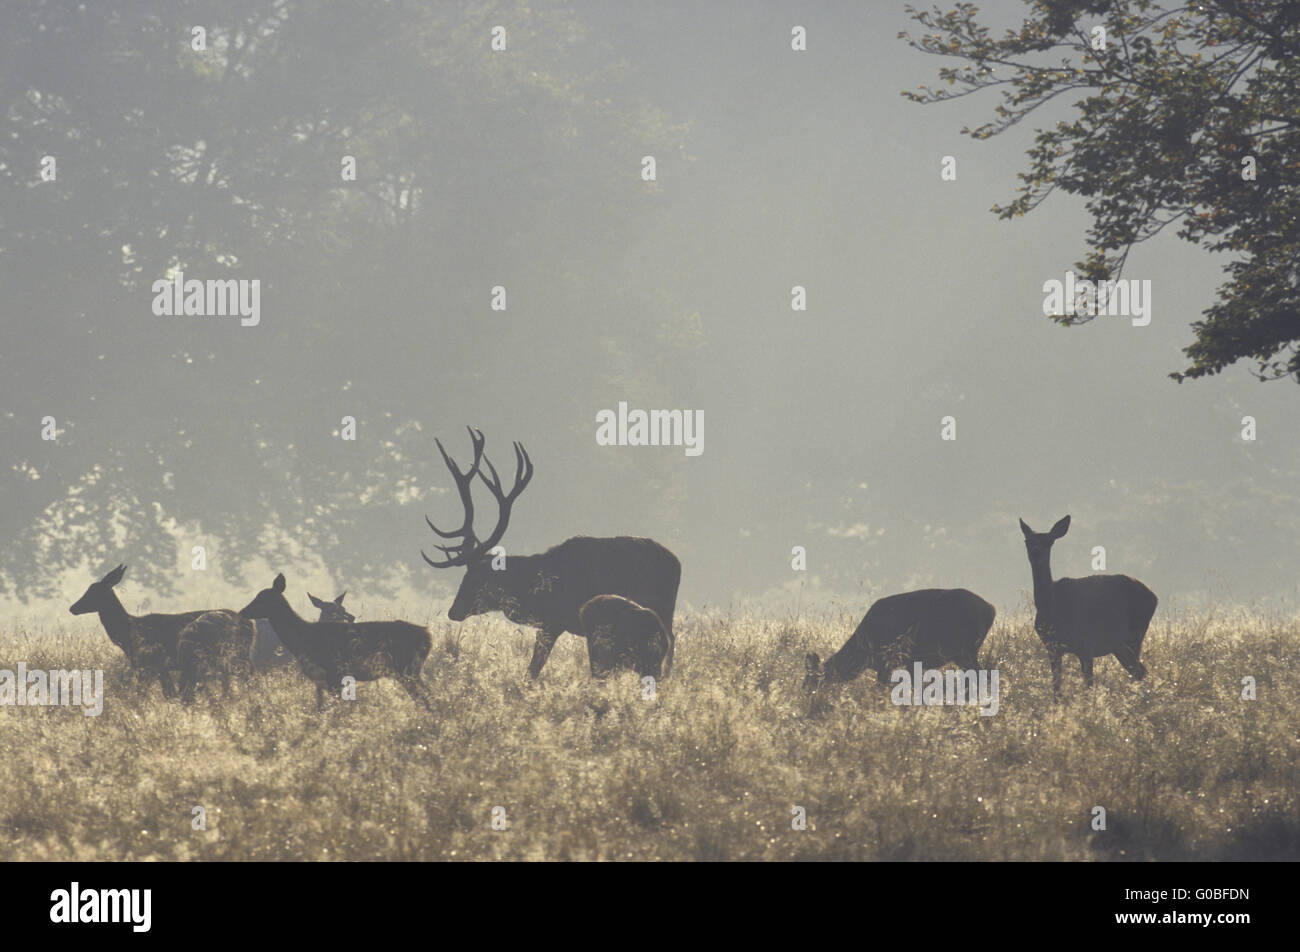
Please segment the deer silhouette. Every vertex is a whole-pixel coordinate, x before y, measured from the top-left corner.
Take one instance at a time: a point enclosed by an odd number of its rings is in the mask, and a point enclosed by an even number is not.
[[[669,550],[651,539],[636,537],[595,538],[576,536],[537,555],[494,556],[492,550],[504,536],[513,504],[532,478],[534,468],[522,444],[514,443],[517,467],[514,487],[505,493],[495,467],[483,456],[484,438],[480,431],[469,428],[475,459],[463,472],[435,440],[458,489],[464,513],[462,528],[445,533],[426,517],[427,524],[440,538],[460,540],[452,545],[437,545],[447,558],[437,562],[422,552],[425,561],[434,568],[464,567],[466,571],[447,616],[460,622],[471,616],[498,610],[514,623],[538,628],[529,675],[537,679],[558,637],[565,632],[582,635],[579,611],[591,599],[599,595],[621,595],[654,612],[662,621],[669,642],[662,675],[670,674],[674,651],[673,617],[681,571],[680,561]],[[498,523],[486,539],[479,541],[473,529],[474,505],[471,490],[476,475],[496,500],[499,512]]]
[[[256,632],[252,655],[254,670],[263,671],[294,663],[294,657],[283,644],[271,623],[263,618],[254,622]],[[317,621],[330,622],[354,622],[356,617],[341,605],[347,593],[346,590],[332,601],[324,601],[308,592],[309,601],[320,611]]]
[[[339,692],[344,677],[352,677],[358,682],[390,677],[396,680],[417,703],[431,708],[430,699],[420,676],[421,669],[431,649],[431,636],[426,628],[405,621],[343,622],[307,622],[294,612],[284,595],[286,584],[283,574],[278,574],[270,587],[261,591],[240,613],[247,619],[269,619],[287,649],[295,656],[302,671],[315,683],[318,710],[322,705],[324,692]]]
[[[995,619],[996,611],[993,605],[966,589],[925,589],[881,598],[872,604],[854,632],[840,650],[823,662],[816,653],[807,653],[803,691],[815,695],[824,685],[852,680],[868,668],[875,668],[880,684],[888,683],[891,671],[919,661],[927,668],[938,668],[951,661],[966,669],[978,668],[978,653]]]
[[[656,613],[623,596],[601,595],[588,600],[579,611],[581,633],[587,640],[590,667],[593,677],[602,678],[619,669],[631,669],[643,677],[661,678],[663,665],[668,649],[668,636],[662,621]]]
[[[175,614],[151,614],[134,617],[127,612],[114,591],[126,573],[126,564],[120,564],[98,581],[91,584],[83,595],[69,609],[73,615],[97,613],[110,640],[124,652],[134,670],[156,676],[165,696],[174,697],[176,692],[170,671],[178,667],[177,654],[178,639],[181,630],[206,612],[197,611]]]
[[[1035,631],[1049,651],[1054,694],[1061,694],[1063,654],[1070,653],[1079,659],[1085,684],[1092,687],[1094,658],[1112,654],[1134,679],[1143,679],[1147,670],[1139,659],[1142,644],[1158,602],[1157,597],[1143,583],[1125,575],[1096,575],[1079,578],[1051,579],[1050,554],[1053,543],[1065,535],[1070,525],[1070,516],[1066,515],[1046,533],[1035,532],[1021,519],[1019,523],[1024,537],[1031,569],[1036,612]]]
[[[246,680],[252,676],[255,629],[252,621],[231,610],[217,610],[203,613],[184,627],[178,635],[177,658],[180,673],[180,693],[182,700],[188,703],[193,700],[195,687],[205,676],[215,673],[220,677],[223,696],[228,696],[232,674]]]

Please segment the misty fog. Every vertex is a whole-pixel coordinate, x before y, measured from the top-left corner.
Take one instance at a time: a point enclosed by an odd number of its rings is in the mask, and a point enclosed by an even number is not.
[[[896,38],[915,27],[898,3],[550,4],[404,9],[404,5],[194,4],[173,15],[166,4],[124,0],[83,12],[5,11],[5,26],[29,38],[0,67],[9,133],[0,154],[0,425],[5,461],[0,597],[10,614],[60,616],[86,584],[120,561],[130,566],[123,602],[174,611],[201,600],[238,607],[283,570],[297,599],[349,589],[369,618],[400,607],[442,618],[460,571],[433,571],[419,556],[437,541],[425,523],[458,525],[460,502],[433,439],[463,462],[471,451],[465,425],[483,429],[488,455],[508,479],[519,440],[537,468],[502,541],[508,553],[536,552],[574,535],[649,535],[681,558],[683,609],[840,604],[857,613],[875,596],[925,586],[968,587],[1008,613],[1024,605],[1031,577],[1017,518],[1042,531],[1068,512],[1073,526],[1053,551],[1056,575],[1087,575],[1100,545],[1109,571],[1140,577],[1170,608],[1189,603],[1295,605],[1300,445],[1294,382],[1259,383],[1242,364],[1208,380],[1175,384],[1192,323],[1212,302],[1226,261],[1165,235],[1135,248],[1123,277],[1151,282],[1150,324],[1113,316],[1067,330],[1044,316],[1044,286],[1084,256],[1087,219],[1080,202],[1060,193],[1025,218],[1002,222],[988,209],[1013,198],[1035,127],[1068,115],[1068,102],[984,143],[959,133],[990,118],[992,94],[923,107],[898,94],[936,81],[939,64]],[[188,278],[259,280],[259,318],[155,314],[154,281]],[[598,416],[621,405],[703,419],[700,447],[600,445]],[[191,50],[191,25],[207,20],[208,51]],[[790,52],[790,24],[807,27],[808,51]],[[984,3],[990,17],[1017,17],[1021,4]],[[492,25],[507,27],[507,50],[488,48]],[[496,510],[482,493],[477,518],[489,528]],[[235,22],[247,33],[234,58],[227,39]],[[45,155],[58,158],[55,181],[40,179]],[[940,179],[944,156],[956,158],[956,180]],[[791,309],[794,287],[806,288],[806,310]],[[41,33],[26,18],[67,20]],[[795,546],[806,549],[807,570],[792,568]],[[1257,439],[1242,440],[1245,416],[1256,420]]]

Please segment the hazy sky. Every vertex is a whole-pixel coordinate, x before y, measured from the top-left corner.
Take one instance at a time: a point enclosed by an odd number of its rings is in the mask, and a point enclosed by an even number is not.
[[[991,117],[994,94],[920,107],[898,93],[936,80],[940,61],[909,49],[895,34],[913,26],[897,2],[571,4],[591,32],[570,52],[576,62],[627,62],[614,101],[647,103],[688,127],[680,155],[658,155],[657,216],[628,222],[621,241],[593,245],[586,237],[606,210],[591,202],[581,174],[554,177],[555,193],[530,197],[549,210],[526,250],[565,279],[565,288],[516,285],[492,263],[518,212],[520,185],[453,153],[438,160],[469,169],[456,193],[431,195],[430,208],[472,210],[493,228],[442,237],[448,256],[478,261],[459,270],[481,300],[496,282],[511,288],[508,315],[467,316],[448,304],[464,293],[415,263],[362,313],[263,301],[263,323],[205,343],[228,362],[271,347],[295,356],[257,405],[272,414],[299,374],[322,372],[391,404],[391,420],[363,420],[364,433],[418,421],[429,480],[367,541],[410,571],[405,581],[441,611],[459,573],[431,573],[418,558],[431,541],[421,515],[454,525],[459,515],[432,438],[466,455],[465,422],[484,428],[491,457],[505,471],[512,439],[528,445],[538,474],[515,508],[506,548],[533,552],[575,534],[654,536],[683,560],[682,603],[714,606],[806,584],[805,600],[836,593],[865,610],[869,597],[921,586],[968,587],[1010,612],[1031,585],[1017,517],[1041,531],[1069,512],[1073,527],[1053,552],[1057,575],[1089,573],[1092,546],[1105,545],[1108,571],[1138,576],[1170,606],[1189,599],[1295,601],[1300,391],[1289,381],[1260,384],[1240,365],[1213,379],[1177,385],[1166,374],[1185,367],[1190,324],[1212,300],[1224,261],[1165,236],[1134,249],[1125,276],[1152,282],[1150,326],[1110,317],[1067,330],[1043,317],[1043,286],[1085,255],[1083,205],[1059,194],[1026,218],[1003,223],[987,209],[1012,198],[1034,126],[1065,113],[1044,113],[1016,131],[978,144],[958,133]],[[701,456],[672,447],[598,447],[595,414],[624,400],[635,408],[701,411],[706,425]],[[140,363],[114,383],[166,407],[145,346]],[[106,384],[84,378],[47,383],[70,417]],[[217,372],[192,425],[214,422],[229,407]],[[626,164],[628,189],[640,194],[639,152],[590,153],[590,161]],[[440,366],[482,373],[481,387],[447,391],[437,382]],[[320,582],[329,569],[307,552],[286,574]],[[224,486],[239,485],[238,466],[227,453],[209,464]],[[1023,5],[1005,0],[980,5],[991,18],[1015,18]],[[484,135],[509,137],[508,118],[484,117]],[[791,25],[808,28],[808,52],[789,51]],[[791,286],[807,287],[808,311],[791,311]],[[791,571],[791,547],[807,547],[808,572]],[[212,533],[224,522],[216,501],[199,521]],[[943,156],[957,158],[957,181],[940,181]],[[1258,440],[1242,442],[1242,416],[1257,419]],[[942,417],[955,417],[956,440],[941,440]],[[157,322],[145,307],[114,320]],[[320,411],[337,426],[346,398]],[[356,589],[356,580],[335,575],[323,583]],[[51,313],[51,325],[77,323],[77,315]],[[267,581],[249,575],[248,595]],[[291,491],[270,483],[248,491]]]
[[[1117,317],[1067,331],[1042,316],[1043,285],[1084,255],[1082,203],[1060,194],[1027,218],[1004,223],[986,210],[1013,197],[1031,126],[978,144],[957,133],[990,118],[993,95],[921,107],[897,94],[935,80],[941,61],[915,52],[894,37],[900,29],[920,33],[896,3],[669,5],[635,13],[592,2],[578,7],[633,65],[636,88],[673,115],[690,119],[692,162],[665,174],[664,190],[681,230],[710,253],[676,265],[663,279],[687,288],[704,313],[718,372],[696,382],[709,422],[708,460],[731,473],[711,522],[724,588],[779,582],[791,543],[807,542],[812,576],[828,558],[873,591],[924,584],[969,586],[1007,608],[1030,583],[1016,517],[1041,530],[1066,512],[1073,514],[1072,532],[1054,550],[1057,574],[1086,574],[1093,544],[1107,547],[1108,570],[1135,574],[1164,596],[1202,591],[1222,600],[1295,595],[1296,387],[1287,381],[1261,385],[1240,366],[1206,382],[1177,385],[1165,374],[1183,368],[1190,323],[1211,300],[1222,261],[1168,237],[1135,249],[1126,276],[1152,281],[1152,321],[1144,328]],[[787,33],[793,21],[809,29],[808,54],[786,55]],[[809,287],[809,312],[791,314],[787,294],[795,282]],[[1024,10],[1020,3],[987,3],[981,7],[997,23]],[[943,155],[958,158],[957,182],[939,181]],[[1258,441],[1241,441],[1241,417],[1258,420]],[[957,440],[940,441],[940,417],[957,420]],[[676,236],[646,236],[668,257]],[[696,599],[710,591],[683,582]]]

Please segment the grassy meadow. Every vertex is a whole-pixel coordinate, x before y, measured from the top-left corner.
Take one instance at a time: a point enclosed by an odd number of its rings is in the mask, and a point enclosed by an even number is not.
[[[857,616],[795,621],[691,614],[679,619],[676,668],[649,701],[632,673],[598,684],[588,676],[584,641],[562,636],[538,684],[526,681],[533,634],[498,620],[433,624],[434,648],[424,672],[435,699],[432,717],[391,682],[361,683],[357,702],[333,702],[318,714],[312,686],[292,668],[236,687],[229,699],[202,696],[190,709],[135,684],[123,657],[101,632],[8,630],[0,634],[0,668],[105,668],[105,709],[97,718],[75,709],[0,707],[0,860],[526,860],[1193,860],[1300,859],[1300,620],[1253,616],[1168,618],[1161,612],[1144,644],[1148,679],[1135,684],[1111,657],[1097,661],[1097,688],[1086,694],[1075,659],[1067,658],[1064,703],[1052,699],[1047,659],[1027,617],[997,620],[980,661],[1000,671],[1000,711],[982,718],[975,708],[895,707],[870,673],[835,690],[828,708],[813,715],[800,693],[805,650],[832,653],[853,630]],[[1257,700],[1241,700],[1241,679],[1256,678]],[[1092,830],[1093,807],[1105,807],[1107,830]],[[794,806],[806,809],[807,829],[791,829]],[[191,828],[195,805],[206,809],[206,831]],[[503,807],[507,830],[492,827],[495,807]]]

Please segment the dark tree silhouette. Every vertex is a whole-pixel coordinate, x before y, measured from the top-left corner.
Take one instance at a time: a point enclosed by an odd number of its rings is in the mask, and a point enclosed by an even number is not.
[[[1038,131],[1017,198],[993,210],[1005,219],[1031,212],[1056,189],[1085,197],[1094,222],[1088,233],[1089,255],[1074,268],[1091,281],[1118,277],[1133,246],[1175,225],[1179,237],[1231,255],[1217,300],[1193,326],[1195,339],[1185,350],[1191,365],[1171,376],[1178,381],[1212,375],[1241,359],[1254,360],[1259,378],[1300,377],[1300,196],[1300,5],[1290,0],[1211,0],[1183,6],[1136,0],[1028,0],[1024,23],[994,39],[975,5],[963,2],[952,9],[907,10],[928,31],[918,38],[899,33],[915,49],[963,62],[940,70],[940,79],[950,87],[902,93],[918,103],[941,102],[991,88],[1002,92],[994,120],[963,132],[978,140],[995,136],[1062,95],[1079,94],[1073,119]],[[1072,313],[1054,318],[1067,325],[1090,318]],[[1243,177],[1245,159],[1255,162],[1255,179]]]

